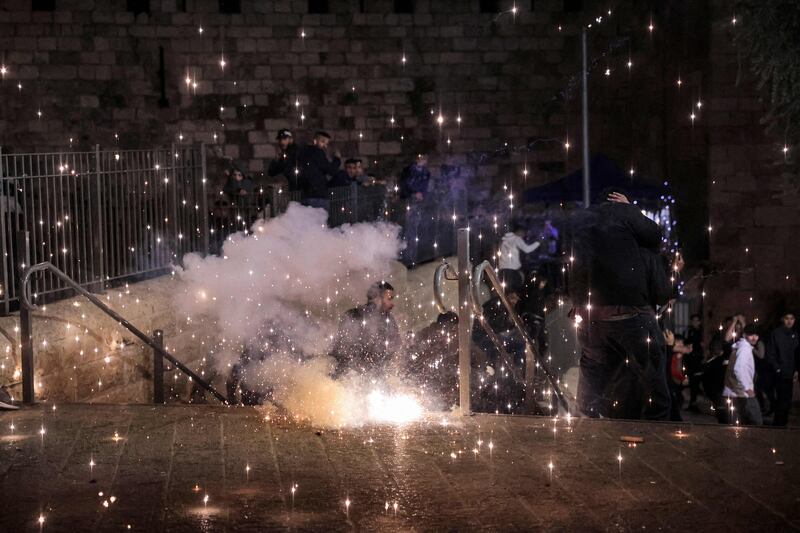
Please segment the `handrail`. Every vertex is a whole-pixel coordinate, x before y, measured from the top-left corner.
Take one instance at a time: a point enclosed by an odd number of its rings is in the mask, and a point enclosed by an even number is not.
[[[29,300],[27,288],[31,275],[36,272],[49,270],[69,286],[87,299],[105,313],[127,329],[158,354],[170,362],[220,401],[227,404],[228,400],[208,383],[178,360],[153,340],[133,325],[126,319],[105,304],[98,298],[79,285],[62,271],[49,262],[42,262],[25,268],[20,283],[21,292],[19,296],[21,304],[28,312],[34,310],[38,307]],[[22,339],[24,344],[27,339]]]
[[[486,274],[489,281],[497,293],[500,299],[507,311],[512,321],[536,360],[557,396],[559,402],[566,411],[569,412],[569,405],[555,377],[550,371],[547,364],[542,359],[533,341],[528,334],[520,318],[506,297],[504,289],[492,267],[488,261],[484,261],[475,267],[473,278],[472,294],[473,306],[476,306],[476,315],[482,316],[482,310],[478,309],[479,300],[479,293],[484,272]]]
[[[505,349],[502,342],[483,317],[480,311],[476,311],[476,304],[471,293],[470,295],[471,305],[474,315],[480,318],[478,321],[484,331],[498,350],[503,361],[514,379],[518,382],[522,382],[522,378],[519,374],[514,364],[512,358]],[[441,313],[447,312],[448,308],[444,304],[443,299],[442,278],[452,281],[458,280],[458,274],[448,262],[443,261],[436,269],[434,273],[434,300],[438,308]],[[449,273],[454,277],[448,277]]]
[[[434,301],[440,313],[448,312],[449,310],[444,304],[443,299],[442,278],[452,281],[456,281],[458,278],[457,273],[448,262],[442,260],[442,263],[438,265],[434,273]],[[454,277],[448,277],[449,273]]]

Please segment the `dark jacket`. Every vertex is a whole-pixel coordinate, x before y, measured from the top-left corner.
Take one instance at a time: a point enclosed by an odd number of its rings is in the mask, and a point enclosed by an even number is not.
[[[797,332],[781,326],[777,328],[770,334],[767,344],[766,358],[773,370],[778,374],[781,379],[792,379],[794,373],[798,368],[798,357],[800,357],[800,350]]]
[[[250,177],[244,176],[242,180],[238,181],[231,176],[226,183],[222,191],[228,196],[231,201],[240,201],[242,196],[241,193],[242,190],[246,191],[248,194],[252,194],[254,189],[254,182]]]
[[[585,305],[588,301],[590,291],[592,306],[625,306],[648,307],[664,299],[664,272],[658,270],[658,250],[660,246],[662,233],[658,225],[643,215],[636,206],[629,204],[601,203],[574,214],[571,249],[574,259],[571,263],[569,293],[575,305]]]
[[[297,158],[300,175],[300,185],[307,198],[328,198],[327,192],[329,177],[334,175],[339,171],[340,163],[340,159],[336,157],[329,161],[324,150],[314,145],[307,145],[298,151]]]
[[[348,186],[355,181],[349,177],[346,171],[340,170],[334,175],[328,183],[328,187],[332,188],[337,187],[343,187]]]
[[[267,173],[269,177],[274,177],[282,175],[289,181],[289,190],[298,190],[298,180],[295,171],[297,159],[297,154],[298,150],[296,144],[290,144],[285,151],[280,152],[277,157],[270,162]]]
[[[424,196],[427,192],[431,175],[428,168],[412,164],[402,170],[399,186],[400,197],[406,199],[411,197],[417,193],[422,193]]]
[[[373,372],[381,369],[401,347],[401,340],[398,326],[391,314],[381,312],[375,304],[369,303],[349,310],[341,318],[338,331],[332,347],[331,354],[337,362],[336,375],[341,375],[349,369],[365,372]]]

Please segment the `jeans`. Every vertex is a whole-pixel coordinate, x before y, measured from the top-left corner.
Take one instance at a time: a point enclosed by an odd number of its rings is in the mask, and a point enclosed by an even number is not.
[[[762,425],[763,421],[760,405],[755,397],[737,397],[732,399],[736,411],[732,414],[730,422],[733,423],[738,420],[739,424],[744,425]]]
[[[579,339],[581,344],[580,377],[577,397],[579,410],[586,416],[634,419],[669,420],[671,405],[666,373],[666,354],[664,338],[653,315],[638,314],[626,319],[584,322],[579,329]]]

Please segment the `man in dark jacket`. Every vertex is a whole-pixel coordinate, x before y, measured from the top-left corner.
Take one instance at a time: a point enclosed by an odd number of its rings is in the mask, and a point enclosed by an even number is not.
[[[274,177],[283,176],[288,182],[289,191],[300,190],[299,175],[299,170],[297,167],[297,146],[294,142],[293,133],[288,129],[284,128],[279,131],[276,138],[278,145],[278,153],[275,159],[270,162],[267,173],[269,177]]]
[[[337,364],[333,376],[338,377],[351,370],[364,374],[371,374],[384,369],[394,355],[401,347],[401,340],[398,327],[391,313],[394,306],[395,291],[392,285],[387,282],[372,284],[367,293],[367,303],[347,311],[340,321],[339,328],[331,353]]]
[[[670,412],[670,394],[667,386],[665,340],[657,322],[654,306],[666,304],[670,295],[670,281],[658,253],[661,242],[661,231],[658,225],[643,215],[638,208],[630,204],[621,190],[605,190],[601,196],[602,202],[576,215],[579,219],[574,236],[574,251],[571,258],[570,289],[582,349],[578,395],[578,407],[584,415],[592,417],[645,418],[657,420],[667,420]],[[682,269],[682,261],[676,256],[675,271]]]
[[[786,312],[782,317],[782,325],[774,330],[768,338],[766,357],[776,376],[776,402],[773,422],[773,426],[785,426],[788,421],[788,417],[791,406],[794,382],[798,369],[798,358],[800,358],[800,345],[795,327],[796,318],[793,312]]]
[[[338,172],[341,161],[336,155],[329,161],[326,151],[332,137],[326,132],[317,130],[311,144],[305,146],[299,150],[297,157],[301,185],[305,195],[304,204],[313,207],[323,208],[329,211],[330,207],[330,199],[328,193],[328,181]]]

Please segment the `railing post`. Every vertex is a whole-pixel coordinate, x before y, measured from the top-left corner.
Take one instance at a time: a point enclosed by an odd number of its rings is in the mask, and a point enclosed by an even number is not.
[[[358,203],[359,203],[358,195],[359,189],[357,182],[353,181],[350,185],[350,189],[351,205],[351,214],[350,219],[351,223],[355,223],[359,221]]]
[[[18,293],[20,300],[20,335],[22,375],[23,403],[30,404],[35,402],[34,381],[34,360],[32,330],[32,311],[22,303],[22,297],[27,289],[24,285],[23,271],[29,266],[30,256],[30,242],[29,233],[25,231],[20,231],[16,234],[18,255],[17,260],[21,262],[17,265],[19,269],[18,282]]]
[[[535,356],[531,347],[526,341],[525,346],[525,372],[524,376],[525,394],[525,405],[527,410],[533,415],[535,396],[534,382],[535,384]]]
[[[280,208],[278,204],[280,198],[280,194],[278,186],[270,185],[270,194],[271,216],[273,218],[278,217],[281,213]]]
[[[6,213],[12,212],[10,203],[16,198],[16,194],[12,195],[8,194],[7,199],[8,204],[5,212],[0,213],[0,236],[2,243],[2,257],[4,262],[2,266],[3,271],[2,284],[2,296],[3,304],[2,315],[7,316],[10,311],[10,303],[9,299],[12,292],[9,288],[10,280],[14,280],[14,253],[9,249],[11,244],[7,236]],[[2,186],[4,195],[9,192],[6,190],[7,184],[4,179],[4,172],[2,147],[0,147],[0,183]],[[8,271],[9,260],[6,258],[11,258],[11,272]]]
[[[164,366],[163,357],[159,351],[153,349],[153,367],[154,371],[153,376],[153,400],[154,404],[165,404],[164,387]],[[164,348],[163,330],[158,329],[154,331],[153,340],[159,348]]]
[[[199,146],[200,154],[200,166],[201,176],[200,201],[202,232],[202,254],[207,256],[210,252],[210,229],[207,192],[207,177],[206,154],[205,143],[201,142]]]
[[[91,198],[96,214],[93,231],[93,275],[95,282],[92,286],[92,292],[103,292],[104,288],[105,278],[104,233],[104,200],[102,192],[103,187],[100,148],[99,144],[95,146],[95,186],[92,191]]]
[[[459,363],[459,404],[462,415],[469,415],[471,411],[470,407],[471,353],[472,312],[470,303],[470,282],[471,270],[469,246],[469,228],[460,228],[458,232],[458,296],[459,300],[458,311],[459,318],[458,329]]]

